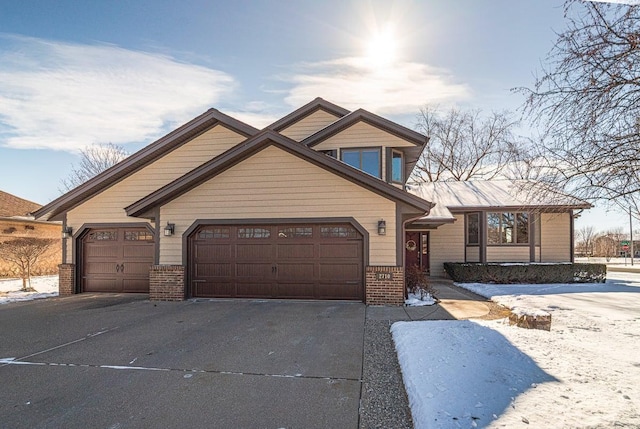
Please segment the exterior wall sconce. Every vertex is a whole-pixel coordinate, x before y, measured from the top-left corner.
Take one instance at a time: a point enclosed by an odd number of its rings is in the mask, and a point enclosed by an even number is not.
[[[167,224],[164,229],[164,236],[171,236],[174,234],[175,228],[175,224],[171,223],[167,223]]]
[[[378,226],[377,224],[378,230],[378,234],[381,235],[386,235],[386,221],[383,219],[382,219],[378,221]]]
[[[63,227],[62,232],[62,238],[64,239],[68,238],[72,236],[72,227],[70,227],[66,226],[68,227]]]

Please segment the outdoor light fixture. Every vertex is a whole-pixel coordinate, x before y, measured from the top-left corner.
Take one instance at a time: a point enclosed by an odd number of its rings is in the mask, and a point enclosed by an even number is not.
[[[164,236],[171,236],[174,234],[175,224],[171,223],[167,223],[167,224],[164,229]]]
[[[68,227],[63,227],[62,232],[62,238],[65,239],[71,237],[72,233],[72,227],[70,227],[66,226]]]
[[[383,219],[382,219],[378,221],[378,234],[381,235],[386,235],[386,221]]]

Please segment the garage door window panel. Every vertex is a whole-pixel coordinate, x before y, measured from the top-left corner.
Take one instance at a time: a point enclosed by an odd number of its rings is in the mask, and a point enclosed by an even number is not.
[[[271,230],[267,228],[262,228],[256,227],[254,228],[238,228],[237,235],[238,239],[267,239],[271,237]]]

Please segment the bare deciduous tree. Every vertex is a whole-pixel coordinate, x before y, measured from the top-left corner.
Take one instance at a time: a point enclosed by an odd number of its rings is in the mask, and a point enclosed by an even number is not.
[[[581,253],[585,256],[593,256],[593,242],[596,236],[596,231],[594,226],[590,225],[591,226],[584,226],[576,231],[576,239],[577,243],[576,250]]]
[[[130,155],[123,147],[110,143],[87,146],[80,153],[81,159],[78,166],[73,166],[70,174],[67,178],[62,180],[62,192],[68,191],[78,186],[126,158]]]
[[[527,95],[525,110],[544,132],[544,142],[537,161],[547,180],[583,198],[605,200],[627,208],[631,205],[638,210],[640,182],[640,6],[618,5],[587,1],[567,0],[565,4],[566,30],[560,33],[533,88],[515,89]]]
[[[516,124],[507,113],[493,113],[483,118],[479,110],[464,111],[459,109],[452,109],[443,114],[434,107],[423,107],[418,116],[417,128],[429,137],[429,141],[414,171],[414,178],[418,181],[432,182],[445,180],[466,181],[476,179],[493,179],[505,174],[511,163],[518,159],[519,149],[513,138],[513,129]]]
[[[11,240],[0,243],[0,258],[14,265],[22,279],[23,284],[22,291],[32,290],[30,282],[32,269],[37,263],[39,259],[49,248],[56,240],[52,239],[32,237],[23,237]]]

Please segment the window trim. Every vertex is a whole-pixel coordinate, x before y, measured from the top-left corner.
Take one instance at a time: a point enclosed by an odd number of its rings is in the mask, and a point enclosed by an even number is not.
[[[340,160],[346,164],[363,172],[375,178],[382,179],[382,146],[373,146],[371,147],[358,147],[340,148]],[[362,152],[376,150],[378,154],[378,175],[373,175],[369,173],[362,169]],[[346,163],[343,158],[345,152],[359,152],[359,161],[360,167],[356,167]]]

